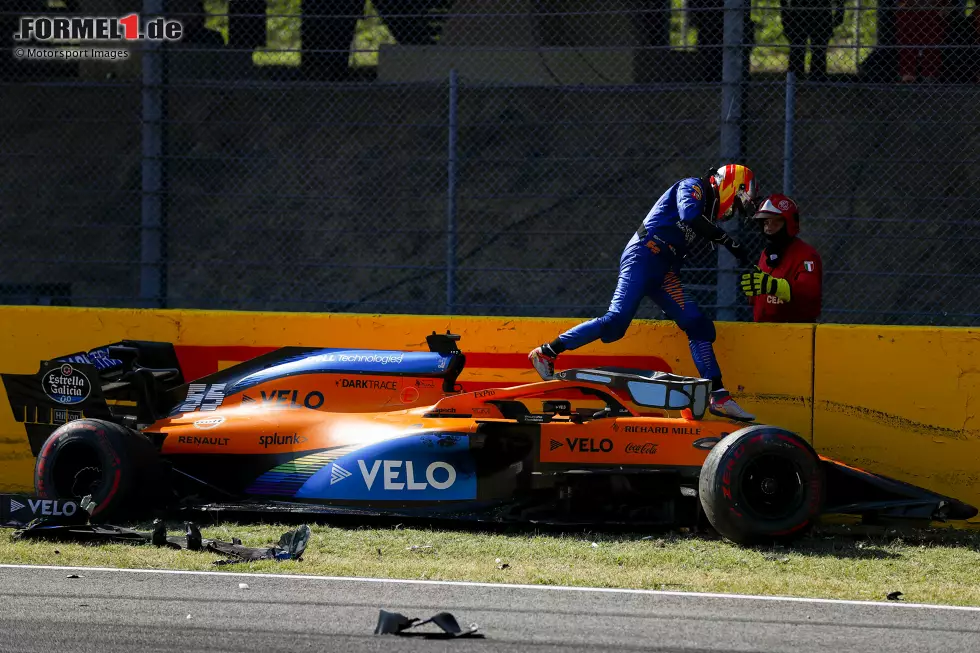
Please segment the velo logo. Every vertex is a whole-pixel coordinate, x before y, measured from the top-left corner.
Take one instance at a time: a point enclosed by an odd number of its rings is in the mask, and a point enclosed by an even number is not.
[[[27,510],[34,516],[57,516],[72,517],[78,510],[78,504],[73,501],[38,499],[27,497],[26,502],[10,497],[9,500],[9,511],[12,516],[20,511]]]
[[[424,491],[430,488],[440,491],[450,489],[457,480],[457,472],[451,464],[440,461],[434,461],[427,466],[424,472],[416,472],[413,461],[387,460],[374,460],[368,468],[364,460],[357,460],[358,467],[367,490],[371,491],[381,471],[381,484],[385,491]],[[330,478],[330,486],[351,477],[352,473],[335,462],[331,465]],[[445,479],[437,478],[437,471],[445,473]]]

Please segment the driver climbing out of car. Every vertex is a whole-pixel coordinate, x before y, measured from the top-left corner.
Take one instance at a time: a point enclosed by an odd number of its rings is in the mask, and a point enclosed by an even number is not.
[[[529,361],[544,380],[553,379],[556,358],[564,351],[575,350],[598,339],[607,344],[624,337],[644,295],[650,297],[687,335],[692,356],[700,376],[712,380],[712,391],[709,411],[714,415],[742,421],[753,421],[756,417],[740,407],[725,388],[712,345],[716,337],[715,324],[702,312],[693,298],[685,292],[679,274],[689,246],[696,237],[724,246],[747,268],[751,263],[747,251],[715,223],[729,220],[736,212],[745,217],[754,215],[757,192],[754,173],[746,166],[729,164],[712,171],[702,178],[690,177],[676,182],[659,198],[627,245],[621,256],[618,282],[607,313],[601,317],[582,323],[530,352]]]

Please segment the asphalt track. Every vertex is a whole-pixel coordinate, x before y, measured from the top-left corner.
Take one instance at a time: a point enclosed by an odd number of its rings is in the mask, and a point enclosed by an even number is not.
[[[59,653],[67,651],[327,651],[634,651],[750,651],[785,652],[980,651],[980,609],[951,609],[899,604],[788,600],[663,592],[600,591],[471,584],[447,584],[229,574],[159,573],[110,570],[0,566],[0,651]],[[464,626],[475,621],[484,639],[441,640],[373,635],[380,607],[422,619],[444,610],[452,612]]]

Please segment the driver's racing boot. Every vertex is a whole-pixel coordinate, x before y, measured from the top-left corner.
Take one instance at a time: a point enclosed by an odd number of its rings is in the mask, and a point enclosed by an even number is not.
[[[720,389],[711,393],[711,397],[709,410],[711,414],[721,417],[746,422],[750,422],[755,420],[755,415],[749,413],[740,407],[725,389]]]
[[[543,380],[554,380],[554,365],[557,355],[548,343],[534,349],[529,355],[529,360],[534,368]]]

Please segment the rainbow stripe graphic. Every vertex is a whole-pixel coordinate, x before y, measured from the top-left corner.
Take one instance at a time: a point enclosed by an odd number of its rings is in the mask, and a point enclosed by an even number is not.
[[[307,455],[282,464],[264,473],[258,478],[246,489],[246,493],[252,495],[293,497],[299,489],[318,471],[337,459],[362,447],[364,445],[354,444],[335,448]]]

